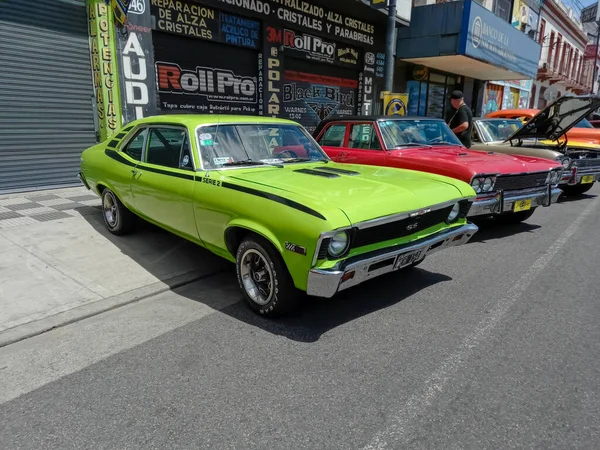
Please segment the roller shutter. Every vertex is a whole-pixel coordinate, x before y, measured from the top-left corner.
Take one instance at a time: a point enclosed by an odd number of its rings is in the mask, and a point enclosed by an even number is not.
[[[34,2],[19,0],[0,1],[0,191],[33,189],[78,183],[76,177],[82,150],[96,143],[93,104],[93,93],[85,0],[38,0]]]

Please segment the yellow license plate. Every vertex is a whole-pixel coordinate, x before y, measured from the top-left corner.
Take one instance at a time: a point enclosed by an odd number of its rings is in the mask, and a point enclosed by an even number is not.
[[[586,184],[593,183],[595,178],[595,176],[593,175],[587,175],[582,177],[581,182],[582,184]]]
[[[523,200],[517,201],[514,204],[514,212],[526,211],[527,210],[531,209],[531,205],[532,201],[531,199],[527,199]]]

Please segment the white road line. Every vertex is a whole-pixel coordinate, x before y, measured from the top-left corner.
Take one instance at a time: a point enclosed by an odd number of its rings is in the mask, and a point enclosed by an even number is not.
[[[535,261],[531,267],[497,304],[488,316],[478,324],[474,331],[467,336],[459,346],[457,351],[445,360],[438,369],[424,383],[423,388],[419,393],[412,396],[398,413],[390,420],[390,424],[383,430],[377,433],[371,441],[363,450],[380,450],[388,448],[399,448],[397,442],[405,436],[408,425],[418,416],[424,413],[424,410],[430,406],[438,394],[442,392],[450,378],[454,376],[469,357],[473,350],[499,323],[505,316],[509,310],[521,297],[540,273],[550,264],[552,260],[572,236],[576,233],[584,219],[599,205],[596,198],[571,224],[543,255]]]

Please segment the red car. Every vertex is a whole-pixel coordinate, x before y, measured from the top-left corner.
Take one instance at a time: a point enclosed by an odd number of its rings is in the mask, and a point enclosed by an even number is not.
[[[478,195],[467,216],[497,216],[505,222],[516,223],[528,219],[538,206],[548,206],[556,201],[562,192],[557,186],[562,176],[562,164],[547,159],[470,150],[463,146],[443,120],[431,118],[393,116],[371,117],[333,117],[321,122],[314,133],[314,137],[332,159],[337,162],[397,167],[438,174],[462,180],[470,184]]]

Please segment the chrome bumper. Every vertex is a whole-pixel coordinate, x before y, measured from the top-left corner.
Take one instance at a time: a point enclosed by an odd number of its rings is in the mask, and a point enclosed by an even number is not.
[[[571,171],[563,172],[563,176],[561,180],[559,185],[567,185],[571,186],[581,184],[582,180],[584,176],[594,176],[594,181],[592,183],[600,180],[600,167],[591,167],[587,168],[578,168],[576,172]]]
[[[557,201],[562,192],[558,187],[549,187],[504,192],[500,190],[491,196],[479,197],[476,198],[468,214],[468,217],[495,214],[500,214],[504,212],[512,212],[515,202],[523,200],[531,200],[531,208],[542,206],[549,206]]]
[[[441,231],[425,238],[390,249],[385,249],[350,258],[339,263],[335,267],[328,269],[319,269],[315,268],[311,270],[308,277],[307,294],[313,296],[329,298],[333,296],[338,292],[357,285],[381,275],[398,270],[415,262],[423,259],[430,254],[449,247],[466,244],[477,231],[478,227],[473,224],[466,224],[459,227]]]

